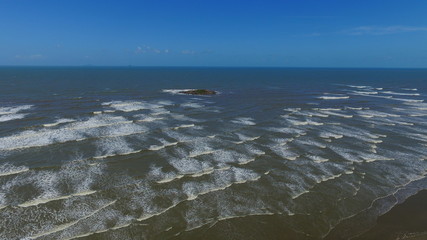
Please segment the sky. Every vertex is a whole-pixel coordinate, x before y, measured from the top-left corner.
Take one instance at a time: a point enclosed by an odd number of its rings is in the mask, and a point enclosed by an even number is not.
[[[125,0],[119,1],[101,0],[0,0],[0,65],[61,66],[169,66],[282,67],[348,67],[427,68],[427,1],[423,0],[282,0],[138,0]]]

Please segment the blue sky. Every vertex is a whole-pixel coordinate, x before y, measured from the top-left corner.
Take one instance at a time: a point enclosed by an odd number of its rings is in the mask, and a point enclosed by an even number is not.
[[[341,0],[259,1],[247,0],[169,0],[112,1],[85,0],[52,1],[48,0],[0,0],[0,65],[65,65],[78,66],[82,65],[153,66],[246,66],[281,67],[427,67],[427,0],[361,0],[357,1]]]

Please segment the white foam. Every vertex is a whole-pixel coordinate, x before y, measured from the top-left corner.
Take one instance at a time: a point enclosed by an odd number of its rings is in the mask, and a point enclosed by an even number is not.
[[[205,106],[203,105],[198,103],[189,102],[181,104],[181,107],[188,108],[202,108]]]
[[[98,209],[87,215],[81,218],[71,222],[57,226],[54,228],[46,232],[45,232],[30,236],[29,239],[35,239],[52,234],[66,229],[71,227],[75,225],[81,221],[91,217],[92,216],[96,214],[102,210],[114,204],[117,200],[114,200],[102,206]]]
[[[153,110],[151,109],[163,108],[164,106],[169,104],[169,102],[152,103],[141,101],[111,101],[113,102],[108,102],[102,103],[102,105],[110,107],[118,111],[129,112],[142,110],[146,109]]]
[[[4,176],[13,175],[21,173],[28,171],[29,171],[29,168],[25,166],[15,166],[9,163],[5,163],[5,164],[0,165],[0,177]]]
[[[155,151],[157,151],[167,147],[176,145],[180,142],[169,142],[165,140],[161,139],[160,141],[164,144],[160,145],[151,145],[148,150]]]
[[[168,178],[166,178],[158,181],[156,182],[160,184],[167,183],[183,178],[186,175],[175,175],[175,176]]]
[[[307,155],[307,157],[308,157],[313,160],[313,161],[317,163],[321,163],[329,161],[329,159],[321,157],[322,156],[312,155]]]
[[[287,116],[283,116],[281,117],[285,117],[286,121],[292,124],[292,125],[299,126],[310,125],[319,126],[324,124],[320,122],[316,122],[309,119],[304,119],[306,120],[301,121],[294,118],[288,118]]]
[[[322,132],[318,135],[322,138],[332,138],[339,139],[343,137],[343,135],[329,132]]]
[[[260,136],[252,137],[246,136],[242,134],[238,133],[236,134],[241,141],[235,142],[237,144],[241,144],[247,142],[254,141],[260,138]]]
[[[402,102],[417,103],[423,103],[424,101],[425,100],[417,99],[408,99],[396,98],[392,98],[393,100],[404,101]]]
[[[353,93],[365,95],[375,95],[379,93],[376,91],[353,91]]]
[[[206,151],[200,150],[194,150],[196,151],[191,151],[189,155],[190,158],[192,158],[204,155],[212,154],[216,151],[214,150],[204,150]]]
[[[68,199],[74,197],[79,196],[83,196],[90,195],[96,193],[96,191],[89,190],[89,191],[80,192],[71,194],[69,195],[61,196],[54,198],[48,198],[34,199],[23,203],[18,205],[19,207],[23,207],[23,208],[35,206],[53,201]]]
[[[294,138],[276,138],[278,139],[273,139],[273,141],[279,145],[285,145],[295,140]]]
[[[240,168],[231,167],[228,171],[215,172],[218,174],[214,176],[218,179],[215,183],[209,183],[207,182],[203,183],[187,182],[183,184],[183,190],[187,194],[189,202],[197,198],[203,195],[214,192],[224,190],[236,184],[242,184],[259,180],[261,176],[253,171]]]
[[[418,89],[414,88],[402,88],[402,90],[414,91],[418,91]]]
[[[352,118],[353,116],[354,115],[345,114],[337,113],[335,112],[322,110],[323,113],[333,116],[336,116],[346,118]]]
[[[381,92],[384,93],[394,95],[409,96],[420,96],[420,94],[418,93],[402,93],[400,92],[386,91]]]
[[[349,96],[321,96],[317,98],[320,98],[318,99],[327,100],[335,100],[344,99],[348,99],[351,97]]]
[[[141,116],[141,119],[135,120],[137,122],[153,122],[161,120],[165,120],[164,119],[163,117],[158,117],[144,116],[138,115]],[[135,117],[137,117],[136,115]]]
[[[373,154],[367,153],[362,153],[361,152],[360,157],[367,162],[381,161],[385,161],[394,160],[391,158],[385,157],[377,154],[371,153]]]
[[[267,129],[270,130],[268,131],[277,132],[291,134],[301,135],[305,135],[307,133],[304,130],[295,128],[288,128],[286,127],[282,128],[272,127]]]
[[[183,128],[188,128],[195,127],[195,124],[183,124],[176,127],[171,128],[174,130],[177,130]]]
[[[0,145],[0,150],[11,150],[34,147],[41,147],[56,143],[62,143],[70,141],[78,141],[90,138],[97,138],[123,136],[134,134],[139,134],[147,131],[147,128],[135,124],[131,121],[127,121],[124,117],[114,117],[107,115],[95,115],[95,116],[84,121],[78,121],[67,124],[60,128],[53,129],[51,128],[46,128],[38,130],[27,130],[14,135],[0,138],[0,141],[4,144]]]
[[[13,120],[22,119],[28,114],[8,114],[6,115],[1,115],[0,118],[0,122],[4,122]]]
[[[166,93],[175,94],[173,95],[178,94],[185,94],[180,92],[184,91],[192,91],[197,89],[163,89],[162,92]]]
[[[251,162],[255,161],[255,158],[250,158],[248,159],[238,159],[239,162],[237,163],[240,165],[245,165]]]
[[[340,108],[313,108],[313,110],[320,111],[341,111],[344,109]]]
[[[45,127],[51,127],[56,126],[60,124],[74,122],[77,120],[71,119],[59,119],[55,121],[56,122],[45,124],[42,125]]]
[[[326,148],[327,146],[323,144],[312,139],[298,139],[294,141],[296,142],[294,143],[297,143],[311,146],[315,146],[321,148]]]
[[[0,115],[14,114],[22,111],[31,109],[34,106],[32,105],[20,105],[22,106],[5,107],[0,107]]]
[[[230,121],[236,124],[247,125],[253,125],[257,124],[255,123],[253,118],[247,117],[240,117],[242,118],[237,118],[233,120]]]
[[[216,170],[213,168],[209,168],[204,170],[203,170],[197,173],[194,173],[188,176],[195,178],[211,174]]]
[[[276,146],[271,146],[270,149],[277,154],[282,157],[288,160],[292,160],[291,161],[295,160],[300,156],[289,149],[291,148],[287,147],[289,146],[283,145],[274,145]]]
[[[358,85],[346,85],[349,87],[361,89],[371,88],[373,87],[368,86]]]
[[[317,184],[319,184],[323,182],[329,181],[340,177],[343,175],[341,174],[335,174],[337,175],[327,176],[323,176],[321,179],[317,180],[316,181]]]
[[[383,112],[371,110],[359,110],[361,111],[357,111],[357,112],[360,116],[368,118],[377,117],[400,117],[400,115],[394,114]]]

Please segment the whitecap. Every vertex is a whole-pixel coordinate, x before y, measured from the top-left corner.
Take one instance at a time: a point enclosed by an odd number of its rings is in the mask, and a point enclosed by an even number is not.
[[[14,114],[19,112],[21,111],[28,110],[34,107],[32,106],[34,105],[20,105],[22,106],[5,107],[0,107],[0,115],[10,114]]]
[[[1,115],[0,118],[0,122],[4,122],[13,120],[22,119],[27,115],[29,114],[8,114],[6,115]]]
[[[56,126],[60,124],[74,122],[77,120],[71,119],[59,119],[54,122],[52,123],[43,124],[44,127],[51,127]]]
[[[203,108],[204,106],[204,105],[197,103],[187,102],[189,103],[184,103],[180,105],[181,107],[188,108]]]
[[[29,171],[29,168],[25,166],[16,166],[9,163],[5,163],[5,164],[0,165],[0,177],[4,176],[13,175],[21,173],[28,171]]]
[[[162,92],[172,94],[185,94],[180,92],[184,91],[192,91],[197,89],[163,89]]]
[[[420,96],[420,94],[418,93],[403,93],[399,92],[387,91],[383,91],[382,93],[394,95],[409,96]]]
[[[348,99],[351,97],[349,96],[321,96],[317,98],[320,98],[318,99],[327,100],[335,100],[344,99]]]
[[[232,123],[244,125],[253,125],[257,124],[255,123],[253,118],[247,117],[240,117],[242,118],[237,118],[233,120],[231,120]]]

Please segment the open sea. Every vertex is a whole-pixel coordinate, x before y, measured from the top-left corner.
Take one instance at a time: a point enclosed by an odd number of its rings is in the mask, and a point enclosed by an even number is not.
[[[0,67],[0,239],[233,239],[239,240],[260,239],[349,239],[357,237],[374,226],[378,217],[420,190],[427,188],[427,70],[405,69],[299,69],[273,68],[163,68],[109,67]],[[195,96],[179,94],[180,89],[201,89],[218,90],[217,96]]]

